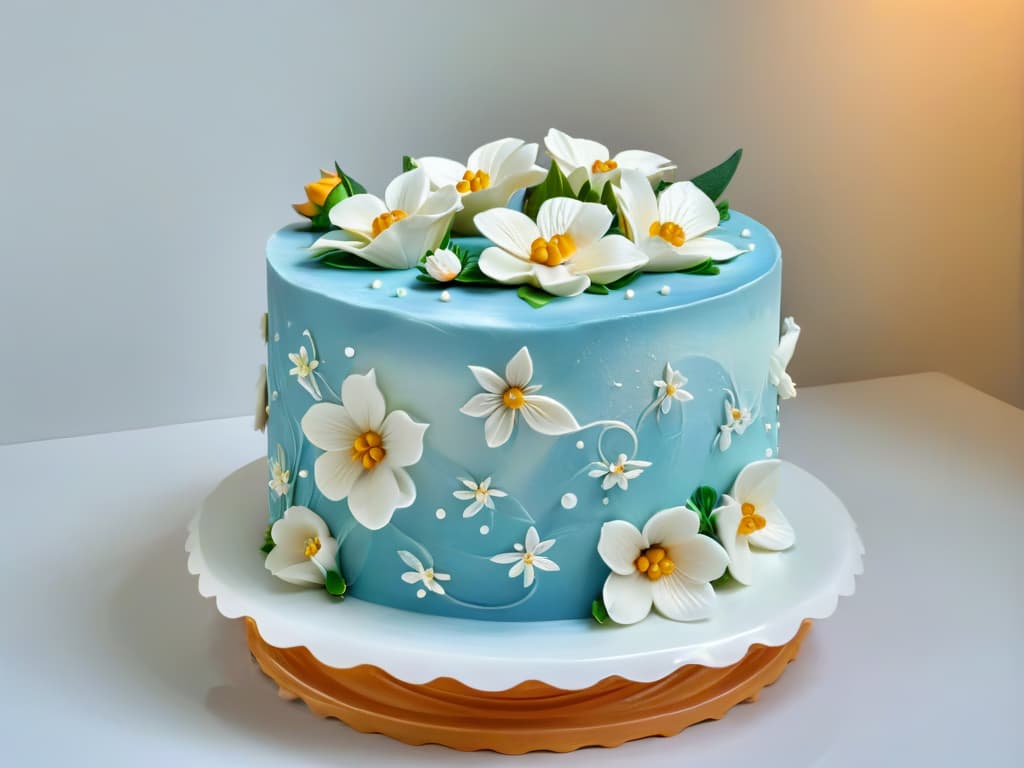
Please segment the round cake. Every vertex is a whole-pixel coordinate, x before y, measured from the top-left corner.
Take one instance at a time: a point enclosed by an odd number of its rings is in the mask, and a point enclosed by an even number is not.
[[[579,159],[591,146],[552,130],[547,140],[551,169],[536,168],[537,145],[482,146],[465,166],[438,158],[410,159],[383,199],[366,193],[339,169],[309,187],[309,201],[296,208],[312,221],[275,232],[267,247],[268,306],[265,405],[269,466],[268,569],[293,584],[324,584],[329,592],[410,611],[492,621],[529,621],[585,618],[633,623],[653,609],[675,620],[700,620],[714,611],[714,589],[726,579],[755,586],[757,570],[793,544],[794,534],[771,499],[778,468],[778,397],[796,394],[785,368],[800,328],[780,321],[781,254],[768,229],[716,200],[736,165],[685,182],[667,182],[672,166],[658,155],[638,159],[629,152]]]

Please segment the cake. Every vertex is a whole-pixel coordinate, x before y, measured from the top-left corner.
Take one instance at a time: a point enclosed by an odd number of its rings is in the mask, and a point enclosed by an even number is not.
[[[742,153],[691,179],[675,181],[676,166],[664,156],[640,150],[619,151],[551,129],[544,141],[548,168],[539,166],[540,145],[510,138],[484,144],[463,163],[441,157],[407,157],[382,196],[370,194],[338,165],[307,186],[307,201],[294,207],[306,220],[275,232],[267,246],[268,315],[263,318],[268,360],[261,377],[256,426],[266,429],[268,448],[266,567],[275,576],[297,586],[325,589],[325,610],[344,611],[346,597],[427,615],[516,623],[576,618],[629,626],[656,612],[676,622],[702,621],[720,609],[715,592],[727,581],[754,591],[763,568],[782,568],[797,535],[774,500],[778,479],[778,401],[797,394],[787,368],[801,329],[780,315],[781,252],[769,229],[733,209],[722,196]]]

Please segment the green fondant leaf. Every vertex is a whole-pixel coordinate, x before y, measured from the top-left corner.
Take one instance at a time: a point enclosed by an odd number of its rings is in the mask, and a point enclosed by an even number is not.
[[[729,571],[727,569],[721,577],[712,581],[711,583],[712,587],[717,588],[727,585],[734,581],[734,580]]]
[[[336,172],[342,180],[342,185],[347,193],[347,196],[352,196],[356,194],[362,194],[366,193],[365,187],[356,180],[347,174],[343,172],[337,162],[334,163]]]
[[[359,270],[381,270],[382,268],[355,255],[345,251],[337,250],[332,250],[316,256],[319,261],[326,266],[340,269]]]
[[[717,534],[711,516],[718,503],[719,495],[717,490],[709,486],[699,486],[692,494],[687,502],[686,506],[697,513],[700,519],[699,533],[706,535],[717,540]]]
[[[542,290],[531,285],[521,285],[518,290],[518,296],[536,309],[542,308],[556,298],[556,297]]]
[[[742,156],[742,149],[737,149],[732,155],[719,165],[691,179],[691,182],[704,192],[712,201],[716,201],[724,192],[736,171]]]
[[[660,196],[661,193],[673,183],[663,179],[658,182],[655,188],[655,192],[656,196]]]
[[[720,222],[728,221],[731,217],[729,203],[728,199],[724,199],[719,201],[716,205],[719,212]]]
[[[331,570],[325,572],[325,587],[328,593],[336,597],[343,597],[347,590],[347,583],[343,576],[337,571]]]
[[[274,549],[276,545],[271,535],[272,525],[268,525],[265,532],[265,538],[261,550],[264,554],[269,554]]]
[[[600,624],[604,624],[610,620],[610,618],[604,603],[602,597],[599,597],[592,602],[592,615],[595,621]]]
[[[610,291],[606,285],[601,284],[591,283],[589,287],[584,291],[587,293],[602,295],[608,295]]]
[[[643,273],[640,271],[634,271],[610,283],[605,286],[611,290],[618,290],[627,286],[636,280]]]
[[[403,172],[407,172],[412,170],[418,167],[413,158],[407,155],[404,155],[402,161],[402,168]]]
[[[583,202],[594,203],[600,202],[600,197],[596,191],[592,189],[590,181],[588,179],[582,186],[577,196],[577,199]]]
[[[535,220],[543,202],[549,199],[557,197],[575,197],[567,179],[561,171],[556,162],[552,162],[547,177],[539,184],[529,190],[524,209],[526,215]]]
[[[610,183],[606,183],[602,191],[600,198],[600,202],[608,207],[609,209],[616,218],[616,222],[613,222],[613,229],[617,221],[618,213],[617,200],[614,194],[612,184]]]
[[[678,271],[685,274],[702,275],[716,275],[720,274],[720,269],[713,260],[708,259],[703,262],[687,269],[680,270]]]

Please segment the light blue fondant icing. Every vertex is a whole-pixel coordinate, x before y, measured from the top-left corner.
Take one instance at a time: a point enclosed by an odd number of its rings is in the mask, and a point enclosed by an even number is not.
[[[777,453],[776,414],[776,392],[767,381],[769,356],[778,343],[781,266],[780,249],[768,229],[735,211],[716,236],[756,248],[721,266],[721,275],[644,274],[631,284],[633,300],[623,290],[556,300],[536,310],[517,297],[514,289],[449,285],[450,302],[439,301],[441,289],[416,280],[417,271],[335,270],[309,260],[307,249],[317,235],[293,226],[277,232],[268,244],[270,418],[268,427],[269,457],[281,446],[293,479],[290,503],[307,505],[324,518],[341,543],[340,564],[354,597],[420,612],[493,620],[536,620],[586,617],[609,572],[595,550],[602,523],[619,518],[641,526],[656,510],[683,504],[699,484],[727,491],[742,466]],[[345,501],[329,502],[314,487],[314,462],[321,452],[304,438],[299,423],[314,399],[290,374],[289,354],[311,345],[306,329],[315,343],[323,400],[337,403],[343,378],[374,369],[389,410],[405,409],[416,421],[429,423],[421,461],[408,469],[418,492],[413,506],[396,511],[389,526],[369,532],[352,519]],[[586,472],[598,457],[599,426],[557,437],[533,433],[519,420],[512,438],[500,448],[486,447],[483,420],[459,413],[461,405],[482,390],[466,366],[480,365],[502,374],[507,361],[525,345],[535,366],[533,383],[571,410],[580,424],[617,419],[635,428],[642,414],[636,458],[654,463],[627,488],[605,491]],[[559,565],[559,571],[535,570],[536,580],[530,589],[489,558],[523,543],[530,526],[555,543],[544,555]],[[666,361],[685,376],[693,401],[674,403],[670,413],[659,418],[650,410]],[[753,424],[723,453],[714,443],[723,420],[726,389],[754,414]],[[469,519],[462,516],[470,502],[453,498],[461,477],[484,480],[509,494]],[[407,549],[426,566],[450,575],[443,594],[416,595],[422,585],[401,581],[408,567],[395,552]],[[627,431],[610,430],[601,442],[608,459],[633,450]],[[270,517],[277,520],[288,501],[270,493]],[[572,509],[561,504],[566,493],[577,497]]]

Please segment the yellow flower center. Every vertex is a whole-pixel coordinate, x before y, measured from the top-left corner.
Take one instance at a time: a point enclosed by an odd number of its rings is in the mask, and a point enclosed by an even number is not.
[[[382,445],[382,438],[378,433],[371,430],[365,432],[355,439],[351,454],[352,460],[360,462],[365,470],[371,470],[385,458],[387,452]]]
[[[677,392],[677,387],[672,384],[667,384],[665,393],[667,397],[671,397]]]
[[[648,580],[655,581],[674,572],[675,563],[668,558],[665,549],[659,546],[653,546],[641,552],[634,562],[637,571],[647,576]]]
[[[617,162],[613,159],[609,159],[607,160],[595,160],[591,169],[592,173],[606,173],[616,169],[618,166]]]
[[[309,377],[314,369],[318,366],[319,362],[315,360],[311,361],[304,357],[301,357],[296,366],[299,376],[304,378]]]
[[[611,472],[614,474],[619,474],[624,472],[624,465],[620,464],[616,464],[611,467]]]
[[[523,557],[524,564],[528,565],[532,565],[534,561],[534,555],[531,553],[526,553]]]
[[[486,189],[490,186],[490,176],[484,171],[480,170],[472,171],[468,170],[463,174],[463,179],[456,183],[456,190],[461,194],[465,194],[471,192],[475,192]]]
[[[655,221],[650,225],[649,234],[652,237],[659,237],[676,247],[682,246],[686,240],[685,232],[681,226],[673,222],[665,222]]]
[[[525,403],[525,396],[523,390],[519,387],[509,387],[502,395],[502,400],[506,408],[515,410],[521,408]]]
[[[553,267],[557,266],[571,257],[577,250],[572,236],[566,233],[553,236],[549,241],[541,237],[534,240],[531,245],[530,260],[536,263]]]
[[[737,421],[741,420],[742,416],[742,412],[737,408],[733,408],[730,412],[733,420]]]
[[[304,543],[304,555],[308,558],[312,558],[321,550],[321,543],[318,536],[312,536],[314,537],[307,538]]]
[[[400,209],[396,209],[381,214],[374,218],[371,226],[373,237],[377,237],[396,222],[406,218],[408,213]]]
[[[737,529],[737,534],[742,535],[749,535],[766,527],[766,521],[764,517],[756,513],[756,506],[749,502],[746,502],[741,505],[742,516]]]

